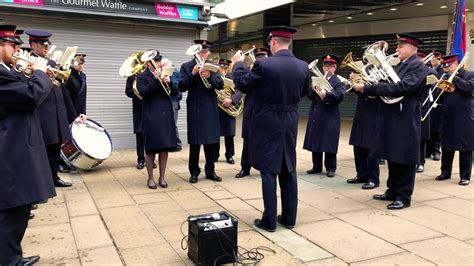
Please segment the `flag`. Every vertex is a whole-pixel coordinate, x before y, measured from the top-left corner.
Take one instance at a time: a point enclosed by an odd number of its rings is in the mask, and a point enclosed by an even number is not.
[[[456,4],[456,8],[454,16],[452,40],[451,43],[451,54],[458,54],[458,61],[462,60],[466,52],[467,48],[467,42],[466,19],[466,5],[465,0],[457,0]]]

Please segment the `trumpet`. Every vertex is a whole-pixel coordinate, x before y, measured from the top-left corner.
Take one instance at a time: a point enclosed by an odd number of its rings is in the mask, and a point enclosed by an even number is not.
[[[218,72],[219,70],[219,66],[215,64],[210,63],[206,63],[206,60],[199,55],[199,51],[200,53],[203,49],[201,44],[196,44],[191,46],[186,50],[186,54],[190,56],[194,56],[195,59],[199,68],[199,74],[203,83],[204,84],[206,88],[211,89],[212,85],[207,78],[204,78],[202,74],[202,70],[208,70],[214,73]]]
[[[155,70],[151,70],[153,73],[156,79],[158,80],[168,96],[170,96],[171,92],[170,84],[162,80],[165,77],[164,72],[162,66],[158,67],[154,59],[157,55],[159,53],[155,50],[150,50],[146,52],[145,52],[141,55],[140,60],[143,62],[150,62]],[[167,74],[171,77],[169,73],[169,69],[168,67],[166,75]],[[173,68],[171,69],[171,73],[172,75]]]
[[[421,119],[421,121],[424,121],[428,116],[432,109],[437,107],[438,105],[438,101],[443,94],[445,92],[452,93],[455,89],[455,87],[453,83],[454,78],[458,71],[466,64],[467,60],[469,57],[469,52],[466,52],[466,53],[463,59],[447,80],[444,80],[440,79],[437,83],[439,88],[442,90],[438,96],[430,107],[427,112]]]

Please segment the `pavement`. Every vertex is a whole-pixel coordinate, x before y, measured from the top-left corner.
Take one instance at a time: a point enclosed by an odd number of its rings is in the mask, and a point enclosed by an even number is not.
[[[274,249],[275,253],[261,251],[265,256],[260,265],[474,265],[474,185],[458,186],[459,172],[457,155],[454,161],[452,180],[435,181],[434,177],[440,173],[440,162],[428,159],[423,173],[417,174],[412,206],[402,210],[390,211],[385,208],[388,203],[373,200],[371,195],[384,192],[388,166],[381,166],[381,186],[373,190],[362,190],[359,185],[346,184],[346,180],[355,176],[352,146],[348,145],[351,122],[343,120],[339,147],[336,177],[328,178],[325,174],[307,175],[305,171],[311,168],[311,153],[302,149],[306,123],[306,119],[300,119],[297,148],[298,162],[297,166],[299,194],[297,226],[291,230],[279,226],[274,234],[255,229],[253,220],[260,217],[263,207],[259,173],[252,168],[251,176],[239,179],[234,177],[240,168],[240,158],[242,143],[239,132],[235,140],[237,165],[225,163],[223,139],[220,160],[216,164],[216,173],[223,178],[223,182],[214,182],[205,179],[202,173],[197,184],[188,183],[188,145],[179,153],[170,153],[166,177],[169,187],[152,190],[146,187],[146,170],[136,170],[135,150],[117,150],[102,165],[90,172],[81,171],[60,175],[63,179],[74,183],[73,187],[57,189],[57,196],[35,210],[36,218],[31,220],[23,241],[24,256],[41,255],[40,265],[192,265],[181,245],[183,235],[187,233],[186,218],[190,215],[227,211],[238,219],[238,244],[246,249],[264,246]],[[200,166],[204,168],[204,156],[202,152]]]

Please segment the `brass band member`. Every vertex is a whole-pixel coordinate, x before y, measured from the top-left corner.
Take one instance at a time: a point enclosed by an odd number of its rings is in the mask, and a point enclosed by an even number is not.
[[[159,177],[158,185],[163,188],[167,188],[168,185],[165,179],[165,173],[168,157],[168,152],[175,150],[177,145],[176,126],[174,118],[174,110],[169,96],[164,89],[162,84],[166,83],[170,87],[172,95],[176,95],[176,89],[172,84],[169,76],[161,76],[161,70],[154,67],[160,68],[161,64],[161,56],[158,52],[154,58],[146,63],[147,69],[142,73],[137,75],[137,87],[140,94],[143,98],[142,109],[142,129],[144,138],[146,167],[148,175],[147,186],[152,189],[157,189],[153,174],[153,164],[155,159],[155,155],[158,154]]]
[[[453,81],[455,88],[454,92],[444,94],[441,136],[442,144],[441,167],[441,173],[435,180],[445,180],[451,178],[453,160],[455,151],[459,151],[459,158],[460,178],[459,185],[469,185],[472,171],[472,152],[474,149],[474,93],[474,72],[461,68],[457,73],[453,73],[458,66],[457,53],[443,57],[442,68],[449,78],[453,74],[455,74]]]
[[[376,121],[376,129],[374,139],[374,157],[386,159],[388,163],[388,172],[387,189],[384,194],[372,196],[375,200],[394,201],[386,207],[392,209],[401,209],[410,206],[415,180],[415,167],[419,160],[420,126],[420,92],[426,87],[426,72],[422,62],[417,56],[417,47],[422,44],[422,40],[410,34],[399,34],[397,47],[398,57],[402,62],[394,68],[401,81],[396,83],[386,83],[380,82],[374,85],[364,85],[360,83],[352,84],[355,90],[371,96],[405,97],[399,102],[392,104],[379,104]]]
[[[234,140],[236,129],[236,118],[228,114],[219,107],[220,129],[220,136],[223,136],[225,141],[225,154],[226,162],[230,164],[236,164],[233,157],[235,154],[234,144]],[[231,78],[231,74],[228,70],[232,60],[222,59],[219,62],[221,76],[224,77]],[[223,104],[229,106],[234,102],[240,101],[242,95],[239,91],[235,91],[237,92],[232,96],[232,99],[226,99]],[[220,155],[220,142],[216,143],[215,161],[217,162]]]
[[[0,25],[0,152],[0,265],[31,265],[39,260],[39,256],[34,256],[23,258],[21,244],[28,222],[32,203],[56,196],[42,136],[39,118],[37,112],[38,107],[50,93],[52,88],[52,83],[46,74],[46,60],[41,60],[33,65],[33,73],[31,79],[27,80],[20,78],[11,67],[14,65],[13,56],[15,45],[19,45],[23,42],[14,34],[16,26],[12,25]]]
[[[251,118],[252,110],[253,109],[252,105],[254,98],[255,93],[250,92],[245,94],[245,104],[243,112],[242,127],[242,131],[243,145],[241,159],[241,170],[236,174],[235,178],[241,178],[250,175],[251,166],[249,160],[249,149],[248,145],[249,131],[249,126]],[[257,61],[268,57],[271,53],[269,49],[265,47],[260,48],[254,48],[254,55]]]
[[[183,92],[188,91],[187,104],[187,123],[188,143],[190,144],[189,163],[189,167],[190,175],[189,182],[194,183],[198,182],[198,177],[200,173],[199,160],[200,146],[203,145],[206,160],[205,169],[206,178],[215,181],[222,181],[222,178],[216,175],[214,162],[215,156],[215,144],[219,142],[219,114],[215,89],[222,89],[223,83],[219,73],[213,73],[208,70],[202,70],[202,61],[207,59],[210,54],[209,50],[213,43],[206,40],[195,40],[194,43],[202,45],[202,50],[191,61],[184,63],[181,67],[180,74],[179,89]],[[211,87],[207,88],[201,79],[206,79],[210,82]]]
[[[334,177],[337,164],[337,160],[336,156],[338,148],[340,129],[340,121],[339,104],[343,101],[345,90],[345,86],[336,75],[336,71],[339,58],[334,55],[322,55],[323,66],[323,70],[329,83],[333,89],[330,93],[321,88],[316,88],[310,93],[309,98],[313,101],[310,109],[303,148],[312,152],[312,158],[313,168],[307,171],[308,174],[322,173],[322,167],[323,153],[325,153],[324,163],[328,177]]]
[[[443,106],[442,105],[442,99],[440,99],[437,106],[433,108],[429,115],[430,121],[430,128],[431,132],[430,137],[430,146],[426,156],[431,157],[436,161],[439,161],[441,152],[441,139],[440,135],[441,129],[441,118]],[[431,66],[437,73],[437,78],[440,79],[444,73],[443,69],[441,66],[442,56],[444,56],[445,52],[441,50],[433,50],[434,55],[431,61]],[[433,99],[436,99],[440,92],[440,90],[438,89],[433,92]]]

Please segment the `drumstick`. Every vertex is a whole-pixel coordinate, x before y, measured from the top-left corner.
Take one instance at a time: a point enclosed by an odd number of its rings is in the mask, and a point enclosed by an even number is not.
[[[92,125],[88,123],[85,123],[86,127],[96,130],[100,132],[104,132],[105,130],[104,128]]]

